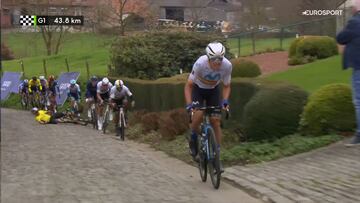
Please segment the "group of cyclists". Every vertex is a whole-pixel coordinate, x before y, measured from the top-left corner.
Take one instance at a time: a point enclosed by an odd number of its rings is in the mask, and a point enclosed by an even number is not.
[[[43,76],[39,76],[39,79],[35,76],[30,79],[31,80],[24,79],[20,85],[19,86],[19,93],[23,99],[24,98],[26,97],[33,107],[41,107],[47,110],[48,109],[54,112],[56,112],[56,98],[57,92],[59,92],[57,81],[55,80],[55,76],[51,75],[49,75],[48,80]],[[36,101],[36,96],[44,98],[40,104],[40,101]]]
[[[97,76],[92,76],[86,86],[85,100],[88,107],[88,118],[92,120],[91,105],[95,104],[97,119],[96,117],[98,130],[102,130],[104,120],[103,111],[104,103],[109,104],[110,109],[109,120],[118,123],[117,108],[120,104],[127,108],[129,99],[131,102],[131,106],[134,107],[135,103],[132,92],[124,84],[123,80],[116,80],[114,85],[105,77],[100,81]],[[23,97],[28,97],[32,107],[32,112],[36,115],[36,120],[41,123],[56,123],[57,119],[63,117],[64,113],[57,113],[57,107],[56,98],[60,93],[58,82],[55,80],[55,76],[51,75],[47,81],[43,75],[38,78],[35,75],[31,80],[24,79],[19,86],[19,94]],[[81,90],[79,85],[76,80],[71,79],[67,88],[67,94],[71,109],[75,116],[80,117],[80,113],[78,108],[76,108],[79,104],[81,100]],[[43,96],[45,102],[42,104],[34,102],[35,95]],[[116,116],[112,116],[114,112]]]

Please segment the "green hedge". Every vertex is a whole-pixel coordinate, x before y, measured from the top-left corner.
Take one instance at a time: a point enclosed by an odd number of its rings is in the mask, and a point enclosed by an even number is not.
[[[338,48],[335,39],[327,36],[303,36],[293,41],[289,49],[289,65],[295,65],[307,63],[315,61],[317,59],[322,59],[330,57],[338,54]]]
[[[232,75],[232,77],[254,77],[261,75],[261,71],[259,65],[254,62],[248,60],[240,59],[235,59],[231,61],[233,66]]]
[[[276,138],[280,138],[294,133],[298,130],[298,125],[303,108],[306,103],[307,96],[307,92],[295,86],[287,85],[277,85],[273,86],[269,86],[261,89],[246,105],[244,111],[243,127],[247,140],[252,141],[270,140]]]
[[[226,46],[226,41],[222,36],[216,35],[205,35],[200,33],[186,32],[151,32],[143,34],[121,37],[112,44],[112,55],[111,60],[115,67],[115,71],[112,74],[125,76],[130,78],[151,79],[156,79],[162,77],[168,77],[179,73],[179,69],[181,68],[186,72],[190,72],[193,65],[197,58],[203,54],[207,44],[213,41],[217,41],[221,42]],[[230,60],[233,56],[228,50],[226,55]]]
[[[307,104],[301,117],[300,126],[300,130],[303,134],[316,135],[321,135],[334,132],[341,131],[352,131],[355,127],[355,113],[354,107],[352,103],[352,95],[350,86],[346,84],[331,84],[325,86],[321,88],[317,91],[312,94]]]

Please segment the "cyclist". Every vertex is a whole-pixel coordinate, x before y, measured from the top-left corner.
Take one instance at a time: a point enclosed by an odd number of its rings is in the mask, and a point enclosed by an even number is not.
[[[45,95],[47,91],[48,85],[48,83],[44,76],[39,76],[39,79],[41,87],[42,87],[40,91],[41,91],[41,93]]]
[[[96,104],[97,98],[97,88],[98,78],[96,76],[92,76],[87,84],[86,88],[86,92],[85,97],[86,95],[86,100],[85,100],[88,106],[88,117],[91,118],[91,105],[95,102]]]
[[[39,89],[41,92],[42,88],[39,78],[38,80],[36,76],[34,76],[29,82],[29,93],[32,94],[34,93],[32,92],[37,92]]]
[[[34,75],[30,81],[29,79],[28,89],[29,91],[30,101],[34,101],[33,99],[35,94],[42,90],[42,85],[41,87],[40,80],[35,76]],[[33,103],[32,103],[33,105],[35,104]]]
[[[35,116],[35,120],[42,124],[56,124],[61,122],[63,122],[59,119],[62,118],[66,115],[63,113],[59,113],[51,114],[51,112],[43,110],[39,110],[38,108],[34,107],[31,111]]]
[[[126,107],[128,103],[128,96],[131,101],[131,106],[134,107],[135,103],[134,98],[133,100],[133,95],[129,89],[124,84],[122,80],[117,80],[116,79],[115,84],[111,89],[110,94],[110,105],[113,110],[115,110],[116,107],[120,105],[124,105]],[[119,121],[118,119],[119,117],[119,111],[116,111],[114,122],[116,125]],[[126,116],[126,112],[125,115],[125,119],[127,120]],[[117,137],[119,134],[120,133],[116,133]]]
[[[113,85],[112,84],[109,80],[109,79],[105,77],[105,78],[102,79],[102,81],[98,82],[97,87],[97,92],[98,106],[98,110],[97,115],[99,115],[98,124],[99,130],[102,130],[103,119],[103,112],[102,114],[103,108],[102,108],[104,101],[109,101],[110,91]],[[110,112],[110,117],[112,117],[112,115]]]
[[[50,107],[49,110],[55,113],[56,113],[57,106],[56,99],[56,94],[57,96],[60,92],[59,86],[56,80],[54,75],[50,75],[48,79],[48,99],[50,103]]]
[[[202,121],[203,115],[203,111],[197,111],[196,108],[207,106],[221,106],[228,109],[229,105],[228,99],[230,95],[231,88],[230,88],[232,65],[230,61],[224,57],[225,53],[225,48],[220,42],[211,42],[206,48],[206,54],[197,59],[194,65],[191,73],[185,86],[184,91],[186,102],[186,109],[189,111],[194,111],[194,115],[192,119],[191,127],[192,131],[191,138],[189,142],[190,152],[194,159],[197,154],[197,136],[200,132],[199,127]],[[218,142],[218,151],[220,152],[221,135],[220,120],[221,112],[218,112],[210,117],[210,121],[215,133],[217,144]],[[220,102],[221,93],[220,92],[220,82],[223,82],[222,98],[222,102]]]
[[[70,98],[71,104],[72,109],[77,116],[81,116],[80,115],[77,108],[76,110],[74,107],[75,105],[75,102],[79,103],[80,102],[81,94],[80,86],[77,83],[75,79],[71,79],[73,80],[70,80],[70,84],[68,88],[68,97]]]
[[[22,96],[26,95],[28,92],[29,87],[29,83],[27,79],[24,79],[19,86],[19,94]]]

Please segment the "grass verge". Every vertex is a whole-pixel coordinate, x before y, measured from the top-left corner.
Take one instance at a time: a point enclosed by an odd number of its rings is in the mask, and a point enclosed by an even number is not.
[[[223,164],[227,166],[237,164],[251,164],[269,161],[293,155],[310,151],[322,147],[326,146],[342,139],[342,136],[338,135],[326,135],[314,137],[306,136],[296,134],[287,136],[272,142],[261,142],[227,143],[223,143],[221,157]],[[153,131],[147,134],[142,134],[142,129],[141,124],[137,124],[128,129],[127,137],[133,140],[149,144],[156,149],[164,152],[171,156],[191,164],[195,164],[188,153],[188,144],[185,135],[178,135],[175,140],[169,141],[162,140],[160,135],[157,132]],[[227,136],[233,132],[224,130],[224,135]]]

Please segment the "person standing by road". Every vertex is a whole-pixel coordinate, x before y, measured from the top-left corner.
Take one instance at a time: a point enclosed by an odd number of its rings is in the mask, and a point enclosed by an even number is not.
[[[346,144],[346,146],[360,145],[360,0],[353,0],[353,12],[354,16],[349,20],[347,26],[340,32],[339,32],[336,38],[338,43],[345,46],[345,50],[343,56],[343,68],[346,69],[350,67],[353,68],[352,80],[353,98],[356,114],[357,125],[357,129],[354,137],[350,143]]]

